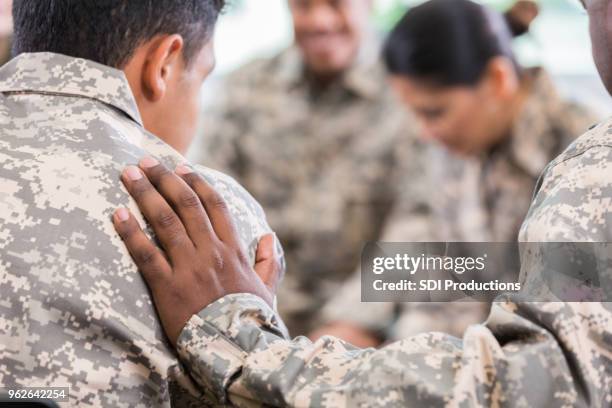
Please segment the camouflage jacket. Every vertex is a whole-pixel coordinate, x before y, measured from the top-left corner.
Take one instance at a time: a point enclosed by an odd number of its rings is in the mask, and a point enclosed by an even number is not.
[[[257,406],[262,405],[311,407],[443,407],[610,407],[612,403],[612,303],[521,302],[517,300],[495,302],[485,323],[469,326],[461,340],[441,333],[424,333],[400,341],[380,349],[357,349],[333,337],[324,337],[314,343],[304,338],[286,339],[278,331],[278,317],[257,297],[245,294],[228,296],[207,307],[189,321],[179,339],[179,354],[202,388],[221,402],[230,402],[238,406]],[[612,239],[612,207],[609,202],[612,195],[612,119],[582,137],[547,168],[521,233],[521,240],[566,240],[599,241]],[[532,261],[521,271],[525,280],[538,272],[539,265]]]
[[[271,59],[253,62],[226,78],[220,96],[203,118],[205,146],[199,160],[204,164],[232,175],[262,204],[270,223],[284,246],[287,259],[287,275],[279,292],[279,311],[293,334],[304,334],[315,324],[321,305],[333,295],[339,286],[357,267],[363,242],[379,239],[381,230],[396,199],[399,168],[404,165],[416,167],[411,142],[415,138],[412,124],[387,85],[385,70],[368,51],[376,47],[364,47],[364,53],[352,69],[326,89],[318,89],[307,80],[298,51],[292,48]],[[418,175],[419,170],[405,172]],[[415,176],[413,184],[421,181]]]
[[[431,145],[426,153],[430,164],[427,169],[431,183],[422,203],[415,202],[412,195],[403,195],[387,224],[382,240],[389,242],[455,241],[462,242],[515,242],[530,205],[538,178],[548,163],[565,150],[575,138],[596,122],[595,115],[578,105],[561,98],[547,73],[542,69],[527,70],[530,82],[530,92],[507,140],[491,152],[470,158],[460,157],[436,145]],[[323,310],[325,322],[341,321],[349,322],[379,334],[382,338],[399,339],[425,331],[443,331],[460,337],[470,324],[482,322],[488,316],[490,305],[486,303],[419,304],[413,303],[360,303],[360,274],[357,272]]]
[[[137,207],[119,180],[122,169],[148,153],[170,166],[186,161],[177,152],[145,130],[127,80],[122,72],[93,62],[50,53],[22,54],[0,69],[0,294],[0,387],[43,386],[70,386],[70,406],[156,407],[185,406],[199,395],[164,336],[146,286],[114,228],[111,219],[114,209],[126,205],[141,219]],[[260,236],[269,231],[261,208],[243,189],[230,178],[210,169],[200,168],[200,172],[224,196],[236,219],[241,237],[252,259]]]

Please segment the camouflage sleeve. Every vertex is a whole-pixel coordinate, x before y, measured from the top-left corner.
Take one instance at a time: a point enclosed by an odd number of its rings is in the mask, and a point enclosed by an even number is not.
[[[228,296],[207,307],[188,322],[178,342],[179,355],[197,383],[221,402],[242,406],[301,406],[324,407],[355,406],[519,406],[528,407],[579,406],[610,406],[612,398],[607,391],[612,385],[612,363],[604,345],[612,334],[611,306],[598,303],[495,303],[486,324],[470,326],[462,340],[440,333],[427,333],[394,343],[382,349],[357,349],[335,338],[324,337],[313,343],[301,336],[292,341],[277,326],[278,318],[260,299],[251,295],[238,294]]]

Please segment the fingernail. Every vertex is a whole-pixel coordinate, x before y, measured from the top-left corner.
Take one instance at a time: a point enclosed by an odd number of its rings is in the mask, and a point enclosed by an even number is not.
[[[127,209],[123,208],[118,208],[115,213],[116,219],[120,222],[124,222],[128,220],[129,218],[129,213]]]
[[[188,165],[181,164],[176,167],[175,172],[180,175],[184,175],[188,174],[193,173],[193,169],[187,166]]]
[[[142,178],[142,174],[141,170],[134,166],[128,166],[125,171],[125,174],[128,178],[129,179],[133,181],[136,181]]]
[[[139,163],[141,167],[148,169],[156,166],[159,165],[159,162],[155,159],[149,156],[142,158],[141,161]]]

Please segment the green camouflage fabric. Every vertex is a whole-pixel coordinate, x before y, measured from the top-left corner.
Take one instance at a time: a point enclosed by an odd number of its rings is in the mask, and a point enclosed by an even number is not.
[[[404,195],[387,224],[382,240],[388,242],[515,242],[530,205],[537,181],[546,165],[566,149],[573,140],[596,122],[596,116],[581,106],[565,100],[559,96],[551,79],[545,70],[538,68],[526,71],[530,84],[530,93],[507,141],[491,152],[472,158],[459,157],[434,144],[428,150],[429,176],[432,182],[424,203],[416,207],[413,195]],[[461,337],[469,325],[484,321],[489,312],[490,304],[473,302],[465,303],[360,303],[360,275],[358,271],[325,307],[323,313],[325,322],[341,321],[359,326],[386,339],[397,340],[425,331],[441,331]]]
[[[189,321],[179,339],[179,354],[197,382],[211,398],[238,406],[361,407],[610,407],[612,401],[612,303],[523,302],[511,298],[494,302],[487,321],[467,327],[462,340],[442,333],[423,333],[397,342],[380,349],[357,349],[336,338],[324,337],[313,343],[302,337],[291,341],[281,335],[277,317],[263,301],[252,295],[230,295],[210,305]],[[583,136],[547,168],[528,216],[522,227],[520,240],[600,241],[610,239],[612,232],[612,207],[609,201],[612,194],[612,119]],[[540,265],[531,261],[521,271],[523,282],[539,273]]]
[[[292,334],[304,334],[317,325],[320,309],[357,267],[363,242],[379,239],[382,228],[396,199],[399,174],[414,174],[414,184],[421,182],[412,142],[416,139],[413,125],[389,88],[384,69],[380,64],[375,46],[364,46],[364,50],[352,69],[325,89],[316,89],[306,77],[298,50],[291,48],[271,59],[255,61],[227,77],[211,108],[203,117],[204,145],[199,161],[206,165],[232,175],[262,204],[270,223],[283,245],[287,260],[287,274],[278,295],[280,312]],[[400,171],[403,166],[418,170]]]
[[[143,222],[136,205],[120,182],[120,173],[126,165],[136,163],[145,155],[152,155],[168,166],[184,163],[185,159],[162,141],[145,130],[127,80],[122,72],[93,62],[49,53],[21,54],[0,69],[0,294],[0,387],[41,386],[70,387],[69,407],[154,407],[191,406],[200,396],[164,335],[145,283],[113,226],[111,217],[116,207],[127,206]],[[216,171],[200,167],[199,172],[224,196],[236,221],[240,237],[252,261],[259,238],[270,231],[261,208],[246,191],[230,178]]]

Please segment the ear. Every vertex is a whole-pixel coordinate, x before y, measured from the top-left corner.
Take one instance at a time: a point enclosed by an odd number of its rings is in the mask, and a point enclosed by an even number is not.
[[[143,66],[142,79],[142,91],[144,96],[151,102],[157,102],[164,96],[168,87],[169,83],[177,73],[183,67],[184,63],[182,56],[184,45],[183,39],[178,33],[157,38],[151,41],[147,50]]]
[[[500,56],[492,59],[488,64],[485,73],[485,81],[487,89],[495,96],[505,99],[514,96],[520,87],[520,81],[514,65],[508,58]]]

